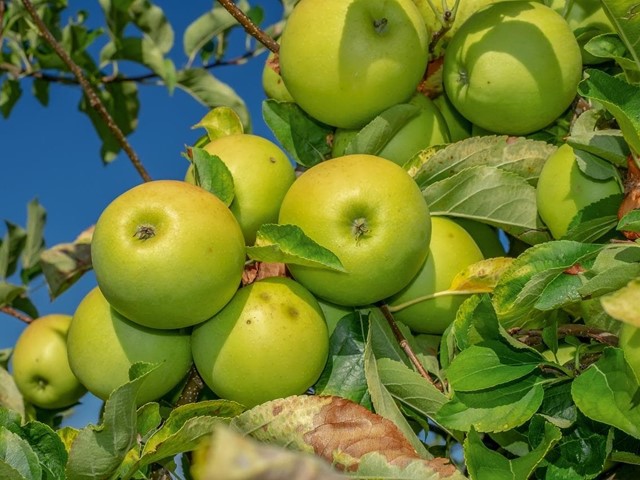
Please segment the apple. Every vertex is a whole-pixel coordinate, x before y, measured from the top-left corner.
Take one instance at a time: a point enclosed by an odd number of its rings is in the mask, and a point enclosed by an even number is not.
[[[346,316],[355,313],[355,309],[352,307],[347,307],[334,304],[318,298],[317,300],[327,324],[329,336],[331,336],[340,320]]]
[[[233,178],[235,196],[229,208],[239,222],[247,245],[252,245],[255,241],[257,231],[262,224],[277,222],[279,208],[285,194],[295,179],[295,171],[287,156],[276,144],[260,136],[249,134],[235,134],[217,138],[203,147],[208,153],[218,156],[227,167]],[[190,166],[184,180],[195,184],[192,166]]]
[[[192,364],[190,334],[187,330],[158,330],[141,326],[128,320],[109,305],[99,288],[95,287],[82,299],[73,316],[68,334],[68,358],[71,369],[92,394],[102,399],[106,400],[114,389],[129,381],[129,369],[135,362],[144,362],[161,365],[144,380],[136,400],[139,405],[158,399],[175,387],[186,375]]]
[[[472,124],[457,111],[447,96],[445,92],[434,99],[433,102],[439,110],[447,126],[449,133],[451,142],[454,143],[470,137],[471,135]]]
[[[491,132],[515,135],[525,135],[549,125],[569,107],[577,93],[577,86],[582,77],[582,63],[580,49],[571,29],[562,16],[545,5],[529,1],[509,1],[492,4],[470,16],[460,27],[447,47],[444,60],[443,81],[445,91],[456,109],[471,122]]]
[[[210,318],[228,302],[239,287],[245,260],[245,244],[243,235],[237,220],[225,204],[214,195],[201,188],[182,181],[158,180],[136,186],[117,197],[104,210],[97,221],[91,245],[92,262],[98,284],[110,304],[129,320],[150,328],[174,329],[197,324]]]
[[[270,52],[265,62],[262,73],[262,84],[265,94],[268,98],[283,102],[294,102],[293,98],[285,86],[279,71],[279,60],[275,53]]]
[[[415,91],[426,70],[430,35],[413,0],[301,0],[294,8],[285,25],[280,41],[279,55],[281,74],[285,85],[297,104],[311,116],[331,126],[349,129],[360,128],[385,109],[408,100]]]
[[[619,341],[618,346],[623,350],[625,358],[637,377],[638,381],[640,381],[640,328],[628,323],[621,323],[621,327],[618,335]]]
[[[622,188],[618,178],[610,178],[603,181],[592,178],[584,174],[579,168],[573,148],[567,144],[562,144],[546,161],[541,171],[536,188],[536,194],[537,208],[540,216],[549,229],[554,239],[559,239],[565,236],[573,218],[577,213],[588,205],[603,199],[609,196],[622,193]],[[610,213],[615,216],[616,209]]]
[[[315,242],[334,253],[343,264],[345,272],[319,267],[290,264],[289,269],[293,277],[317,296],[332,303],[345,306],[363,306],[382,300],[402,289],[416,274],[427,256],[431,227],[429,209],[418,186],[404,169],[391,161],[372,155],[356,154],[334,158],[315,165],[299,176],[287,193],[281,205],[279,223],[296,225]]]
[[[286,277],[270,277],[241,288],[227,305],[210,320],[195,327],[192,334],[192,347],[194,363],[205,383],[220,397],[238,402],[249,408],[273,399],[304,393],[319,377],[327,360],[329,345],[329,336],[321,308],[311,293],[300,284]]]
[[[51,314],[39,318],[31,322],[21,333],[15,345],[12,355],[12,372],[16,385],[26,401],[41,408],[50,409],[57,409],[70,406],[77,402],[87,391],[72,371],[67,360],[67,333],[71,320],[71,315]]]
[[[410,160],[420,151],[433,145],[447,144],[450,140],[447,125],[439,110],[430,99],[421,94],[415,94],[408,103],[419,108],[420,112],[397,131],[379,151],[374,153],[378,156],[388,159],[399,165],[403,165]],[[338,129],[335,133],[331,156],[336,157],[344,155],[346,147],[359,131]]]
[[[418,273],[404,289],[387,300],[396,320],[404,323],[417,333],[442,334],[453,321],[460,305],[469,295],[450,295],[427,299],[410,306],[396,310],[394,308],[411,301],[449,289],[452,281],[457,274],[468,266],[484,259],[481,250],[467,231],[451,219],[435,215],[432,219],[432,232],[429,255]]]
[[[474,220],[463,218],[453,218],[452,220],[464,228],[472,237],[480,249],[484,257],[487,258],[501,257],[506,255],[505,248],[499,237],[497,230],[489,225]]]

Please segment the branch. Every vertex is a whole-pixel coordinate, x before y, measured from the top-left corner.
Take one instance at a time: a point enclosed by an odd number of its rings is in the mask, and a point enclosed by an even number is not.
[[[139,158],[127,140],[125,136],[105,107],[91,85],[85,77],[79,66],[75,63],[64,49],[56,40],[48,29],[43,20],[39,16],[30,0],[22,0],[25,7],[35,22],[43,37],[50,45],[59,57],[76,77],[92,107],[98,112],[122,148],[128,155],[134,167],[138,172],[144,181],[150,181],[151,178],[142,164]]]
[[[573,336],[581,338],[589,338],[601,343],[612,346],[618,346],[618,337],[604,330],[580,324],[565,324],[558,327],[558,336],[561,338],[568,336]],[[507,332],[511,335],[515,336],[524,343],[531,346],[542,344],[542,330],[524,330],[519,327],[514,327]]]
[[[279,46],[277,42],[265,32],[258,27],[247,15],[238,8],[232,0],[218,0],[221,5],[237,20],[246,32],[274,53],[278,53],[279,49]]]
[[[177,407],[196,402],[200,393],[204,386],[204,383],[194,365],[190,371],[187,381],[182,391],[180,396],[175,405]]]
[[[398,343],[410,360],[420,375],[441,391],[443,390],[442,385],[436,383],[423,366],[413,351],[407,340],[399,329],[395,320],[387,305],[382,303],[379,307],[385,318],[389,324]]]
[[[25,323],[30,324],[33,320],[33,318],[9,306],[0,306],[0,312],[4,313],[18,319]]]

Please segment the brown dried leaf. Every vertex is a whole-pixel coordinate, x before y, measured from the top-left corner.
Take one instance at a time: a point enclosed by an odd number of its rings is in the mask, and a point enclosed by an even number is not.
[[[337,396],[309,396],[302,395],[275,400],[255,407],[233,419],[230,425],[259,440],[318,455],[342,470],[354,471],[358,468],[361,457],[376,451],[390,465],[402,467],[419,462],[428,468],[438,472],[441,478],[446,478],[457,473],[455,466],[449,464],[450,469],[442,465],[443,459],[426,460],[422,459],[394,423],[354,402]]]
[[[245,267],[242,277],[242,285],[245,286],[261,279],[272,277],[287,277],[286,265],[284,263],[254,262]]]
[[[75,239],[73,243],[65,243],[56,245],[42,252],[40,256],[40,261],[44,276],[48,285],[50,295],[52,299],[57,297],[77,281],[83,274],[92,269],[91,256],[91,239],[93,234],[94,226],[85,230]]]

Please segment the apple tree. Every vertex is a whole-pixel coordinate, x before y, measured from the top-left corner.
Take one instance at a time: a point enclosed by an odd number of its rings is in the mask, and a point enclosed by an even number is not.
[[[268,23],[262,2],[221,0],[184,30],[184,68],[169,55],[175,32],[161,8],[149,0],[100,1],[105,26],[95,31],[64,1],[0,1],[0,112],[8,118],[30,77],[34,96],[44,104],[55,81],[74,85],[82,91],[79,109],[87,115],[102,143],[100,159],[108,164],[123,150],[140,176],[141,184],[116,197],[92,226],[66,244],[45,245],[45,207],[31,202],[25,228],[9,221],[0,246],[0,313],[26,325],[14,348],[0,352],[0,477],[10,479],[329,479],[352,478],[436,479],[546,479],[637,478],[640,468],[640,5],[624,0],[455,0],[280,0],[281,19]],[[189,161],[182,178],[154,181],[128,139],[137,127],[140,90],[150,78],[169,90],[182,89],[211,110],[197,124],[203,135],[180,153]],[[252,118],[243,99],[213,74],[216,68],[246,62],[264,62],[262,119]],[[65,294],[91,269],[98,285],[68,315],[40,316],[32,295],[34,279],[45,278],[52,299]],[[98,424],[75,428],[60,425],[82,403],[86,390],[103,401]],[[256,122],[263,122],[272,134],[270,140],[251,133]]]

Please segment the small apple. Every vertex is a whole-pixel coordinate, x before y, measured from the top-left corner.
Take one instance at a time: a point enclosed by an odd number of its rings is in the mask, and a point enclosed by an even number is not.
[[[237,221],[225,204],[214,195],[201,188],[185,182],[169,180],[159,180],[138,185],[119,196],[108,205],[98,219],[93,236],[91,247],[92,262],[98,284],[109,303],[125,317],[139,324],[153,328],[174,329],[196,324],[208,319],[223,307],[239,287],[245,260],[245,246],[243,234]]]
[[[195,365],[206,384],[220,397],[238,402],[249,408],[273,399],[304,393],[319,377],[327,360],[329,344],[327,326],[319,305],[311,293],[298,283],[286,277],[270,277],[241,288],[223,310],[206,322],[195,327],[192,334],[192,348]]]
[[[419,108],[419,113],[398,130],[375,154],[402,166],[420,151],[433,145],[447,144],[450,140],[449,133],[445,120],[436,106],[430,99],[421,94],[415,94],[408,103]],[[333,157],[343,156],[345,149],[359,131],[338,129],[335,134],[332,152]]]
[[[143,327],[128,320],[110,306],[98,287],[89,292],[82,300],[74,313],[68,335],[68,358],[71,369],[90,392],[105,401],[113,390],[129,381],[129,369],[135,362],[144,362],[161,365],[144,380],[136,400],[139,405],[158,399],[175,387],[186,375],[192,364],[190,336],[189,331],[175,330],[157,330]]]
[[[270,52],[266,59],[262,74],[262,84],[265,94],[268,98],[283,102],[294,102],[293,98],[285,86],[279,71],[279,62],[275,53]]]
[[[334,158],[311,167],[296,180],[287,193],[281,205],[279,223],[296,225],[315,242],[334,253],[341,261],[346,271],[342,272],[325,268],[290,264],[289,269],[293,277],[317,296],[335,304],[346,306],[362,306],[384,299],[400,290],[414,277],[427,256],[431,227],[429,210],[419,187],[404,169],[391,161],[373,155],[357,154]]]
[[[12,356],[12,371],[16,385],[26,401],[41,408],[52,409],[67,407],[77,402],[87,391],[71,370],[67,357],[67,334],[72,316],[60,314],[51,314],[39,318],[30,323],[22,332],[15,345]]]
[[[540,216],[549,229],[554,239],[559,239],[565,236],[573,218],[577,213],[588,205],[603,199],[609,196],[622,193],[622,188],[618,178],[610,178],[606,180],[598,180],[587,176],[579,168],[573,148],[567,144],[563,144],[546,160],[539,177],[536,189],[537,208]],[[617,213],[614,209],[612,216]]]
[[[468,232],[454,221],[445,217],[435,216],[432,220],[432,234],[429,246],[430,252],[419,272],[404,289],[387,300],[388,305],[393,308],[424,296],[448,290],[454,277],[466,267],[484,259],[482,252]],[[455,318],[458,307],[469,295],[448,295],[428,299],[393,312],[395,319],[404,323],[417,333],[442,334]]]
[[[295,179],[295,171],[287,156],[276,144],[260,136],[249,134],[235,134],[217,138],[203,147],[209,154],[218,156],[227,167],[233,178],[235,196],[229,208],[239,222],[247,245],[251,245],[255,242],[256,232],[263,223],[276,223],[281,202],[285,194]],[[192,166],[190,166],[185,177],[185,181],[195,183]]]
[[[577,93],[577,86],[582,77],[582,63],[580,49],[571,29],[562,16],[545,5],[530,1],[506,1],[492,4],[472,14],[460,27],[447,47],[444,61],[443,82],[446,93],[457,110],[470,121],[485,129],[502,134],[525,135],[549,125],[569,107]]]
[[[463,218],[453,218],[452,220],[464,228],[472,237],[480,249],[485,259],[505,256],[506,254],[505,248],[499,237],[497,230],[489,225],[474,220]]]
[[[301,0],[294,8],[285,25],[280,41],[279,55],[281,74],[285,85],[297,104],[311,116],[331,126],[349,129],[360,128],[382,111],[398,103],[407,101],[415,91],[426,69],[430,36],[417,8],[411,0]]]

